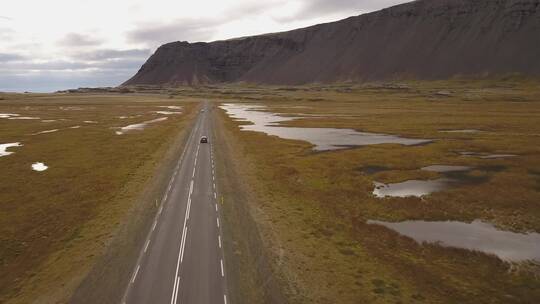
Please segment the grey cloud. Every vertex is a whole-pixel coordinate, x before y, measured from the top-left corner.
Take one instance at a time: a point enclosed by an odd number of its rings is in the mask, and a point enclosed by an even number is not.
[[[248,16],[253,15],[257,15],[265,12],[265,10],[287,3],[287,0],[282,0],[280,1],[260,1],[252,2],[248,4],[244,4],[228,7],[230,8],[222,15],[226,15],[226,20],[231,20]]]
[[[0,69],[1,73],[8,73],[30,71],[54,71],[77,70],[82,70],[97,69],[104,70],[127,69],[136,69],[145,62],[145,58],[138,59],[122,59],[106,60],[98,62],[73,61],[59,60],[40,62],[23,61],[17,62],[9,62],[3,63]]]
[[[222,20],[214,19],[181,19],[170,23],[153,25],[144,25],[139,28],[128,33],[127,37],[129,41],[137,43],[142,43],[151,47],[155,47],[164,43],[176,41],[205,41],[211,38],[215,31],[215,27],[219,25]]]
[[[90,35],[85,35],[77,33],[68,33],[64,38],[59,41],[59,44],[65,46],[69,47],[90,46],[96,46],[101,44],[103,40],[97,39],[97,38]]]
[[[51,71],[64,70],[68,70],[85,69],[89,66],[81,62],[74,62],[59,60],[53,60],[55,61],[35,62],[28,61],[18,62],[8,62],[2,65],[2,69],[4,72],[15,71],[19,72],[32,70],[33,71],[37,70],[39,71],[46,70]]]
[[[133,75],[136,70],[101,70],[79,71],[75,72],[71,71],[45,71],[36,73],[16,74],[10,74],[0,73],[0,91],[11,91],[20,92],[24,91],[43,92],[53,92],[58,90],[62,90],[80,87],[94,87],[115,86],[120,84]]]
[[[138,69],[145,62],[147,58],[145,56],[144,58],[134,59],[123,59],[109,60],[102,62],[93,65],[93,67],[101,69],[112,70]]]
[[[109,60],[114,59],[125,59],[146,58],[150,55],[151,51],[148,49],[131,49],[125,50],[102,49],[95,50],[84,52],[73,53],[70,57],[82,60],[89,61]]]
[[[127,37],[130,42],[141,43],[153,48],[164,43],[179,41],[188,41],[192,42],[207,41],[211,39],[219,26],[235,19],[247,16],[260,14],[269,8],[287,1],[283,0],[278,2],[258,2],[247,4],[232,6],[219,17],[209,18],[192,18],[175,20],[167,23],[157,24],[142,24],[136,29],[128,33]]]
[[[0,38],[3,42],[7,41],[11,41],[13,37],[14,31],[10,28],[4,27],[0,27]]]
[[[304,0],[301,10],[293,16],[285,17],[286,18],[275,17],[276,20],[283,22],[287,22],[295,20],[311,19],[312,18],[321,17],[336,13],[347,13],[351,16],[358,15],[364,13],[381,9],[395,5],[412,1],[410,0],[334,0],[330,1],[326,0]]]
[[[7,62],[18,61],[26,59],[24,56],[17,54],[4,53],[0,53],[0,62]]]
[[[62,60],[39,63],[25,62],[8,63],[0,65],[0,91],[19,91],[50,92],[67,89],[81,87],[114,86],[121,84],[135,73],[145,60],[125,59],[119,60],[107,60],[97,63],[93,63],[61,61]]]

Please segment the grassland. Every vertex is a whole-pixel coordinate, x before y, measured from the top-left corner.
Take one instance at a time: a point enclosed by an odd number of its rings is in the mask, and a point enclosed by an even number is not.
[[[195,113],[196,101],[207,99],[216,102],[246,102],[266,105],[269,111],[305,117],[288,122],[287,126],[350,128],[362,131],[435,139],[432,144],[415,146],[378,145],[315,153],[308,142],[285,140],[260,133],[239,131],[239,124],[220,110],[212,111],[215,121],[218,186],[223,198],[226,260],[232,300],[237,303],[536,303],[540,298],[540,266],[536,263],[509,263],[483,253],[416,242],[381,226],[366,224],[366,220],[400,221],[413,219],[471,221],[477,219],[491,222],[501,229],[523,232],[540,230],[540,82],[520,79],[502,79],[487,81],[458,80],[435,82],[315,85],[297,87],[238,85],[179,88],[131,88],[131,94],[1,94],[0,113],[15,113],[40,120],[12,120],[0,118],[0,143],[21,142],[23,146],[8,149],[16,153],[0,158],[2,181],[0,188],[0,302],[12,303],[45,302],[65,302],[85,277],[91,280],[80,294],[84,299],[103,303],[109,294],[97,294],[95,282],[120,288],[122,274],[111,268],[94,276],[91,268],[118,265],[118,260],[103,261],[102,256],[123,257],[130,250],[119,248],[104,254],[122,231],[125,235],[144,230],[144,222],[132,224],[143,230],[121,228],[136,206],[149,206],[159,191],[144,193],[160,174],[164,175],[163,165]],[[432,164],[464,165],[474,167],[468,175],[470,183],[425,197],[376,199],[372,194],[374,180],[387,183],[441,177],[438,173],[418,170]],[[158,106],[182,106],[183,115],[168,115],[168,120],[149,125],[143,131],[116,135],[119,127],[164,116],[153,111],[173,111]],[[504,160],[461,156],[462,151],[518,155]],[[31,163],[44,162],[50,168],[42,172],[31,171]],[[440,130],[479,129],[479,133],[444,133]],[[35,134],[57,128],[53,133]]]
[[[22,146],[8,149],[15,154],[0,157],[1,180],[0,187],[0,303],[63,303],[67,300],[110,243],[119,227],[126,221],[126,217],[157,174],[157,170],[173,144],[190,122],[197,104],[188,99],[171,99],[167,95],[63,94],[1,94],[0,113],[15,113],[25,117],[36,117],[40,119],[24,120],[0,119],[0,143],[20,142]],[[182,106],[183,115],[167,115],[168,120],[148,125],[144,130],[118,135],[114,132],[120,127],[165,116],[154,111],[178,111],[159,106]],[[30,169],[33,162],[43,162],[50,168],[39,173]],[[55,129],[59,131],[39,134],[35,133]]]
[[[505,79],[493,81],[408,82],[401,84],[386,84],[289,87],[210,87],[200,93],[186,88],[181,94],[206,97],[221,102],[248,102],[267,105],[269,111],[284,113],[324,114],[329,116],[309,117],[288,122],[289,126],[352,128],[362,131],[403,135],[408,137],[437,139],[432,144],[409,147],[397,145],[379,145],[316,153],[307,142],[285,140],[260,133],[239,131],[240,122],[233,121],[224,113],[219,114],[219,131],[230,155],[225,157],[229,168],[236,168],[241,185],[229,185],[224,194],[229,216],[241,216],[237,204],[245,204],[250,209],[273,269],[289,302],[294,303],[537,303],[540,298],[540,272],[538,263],[508,263],[488,254],[430,244],[421,244],[381,226],[365,224],[368,219],[398,221],[414,219],[471,221],[477,219],[493,223],[501,229],[523,232],[540,230],[540,83],[535,81]],[[371,194],[374,180],[388,183],[414,179],[429,179],[440,177],[437,173],[422,171],[418,168],[435,164],[467,165],[476,168],[469,173],[473,182],[422,198],[401,198],[377,199]],[[518,155],[508,159],[485,159],[461,156],[459,151],[468,151]],[[237,241],[231,251],[249,264],[257,265],[256,253],[246,252],[246,245]],[[254,294],[255,282],[264,283],[262,278],[239,283]],[[441,133],[450,129],[480,129],[480,133]],[[229,218],[229,226],[239,222]],[[384,168],[380,172],[369,168]]]

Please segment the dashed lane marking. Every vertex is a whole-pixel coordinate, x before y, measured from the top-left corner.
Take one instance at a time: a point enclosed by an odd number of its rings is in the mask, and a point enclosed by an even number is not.
[[[223,278],[224,276],[224,274],[223,261],[224,260],[220,259],[221,269],[221,274]]]
[[[138,273],[140,269],[140,263],[139,266],[138,264],[135,272],[131,281],[131,283],[134,283],[138,274]]]
[[[144,252],[146,252],[148,248],[150,241],[150,240],[149,238],[146,242],[144,249]]]

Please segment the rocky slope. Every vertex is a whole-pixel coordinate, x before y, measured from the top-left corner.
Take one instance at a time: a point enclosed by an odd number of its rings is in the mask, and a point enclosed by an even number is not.
[[[540,0],[419,0],[378,11],[334,22],[291,31],[208,43],[173,42],[160,47],[125,85],[150,84],[177,85],[242,81],[269,84],[300,84],[314,82],[358,81],[383,80],[402,78],[438,79],[456,76],[487,76],[514,73],[538,76],[540,71]]]

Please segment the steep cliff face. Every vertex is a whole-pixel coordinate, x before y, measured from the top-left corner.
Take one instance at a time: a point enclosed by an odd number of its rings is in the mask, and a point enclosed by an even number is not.
[[[514,73],[538,76],[540,71],[540,0],[419,0],[379,11],[334,22],[286,32],[207,43],[174,42],[161,46],[125,85],[146,84],[194,84],[244,81],[271,84],[300,84],[312,82],[356,81],[383,80],[401,78],[440,79],[458,75],[481,76]]]

